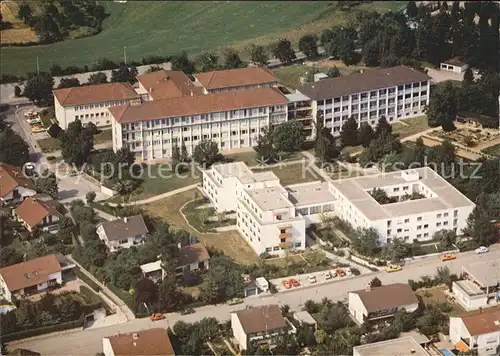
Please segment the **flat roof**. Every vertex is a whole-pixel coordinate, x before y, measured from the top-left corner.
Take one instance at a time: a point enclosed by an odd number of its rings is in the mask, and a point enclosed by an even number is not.
[[[403,355],[422,356],[427,356],[429,355],[422,346],[411,337],[401,337],[397,339],[388,340],[354,347],[353,350],[355,355],[364,356],[382,355],[387,356],[399,356]]]
[[[377,174],[331,181],[330,184],[334,187],[364,215],[371,220],[391,219],[396,217],[428,212],[468,206],[474,206],[474,203],[429,167],[423,167],[410,170],[406,170],[394,172]],[[381,205],[370,196],[369,191],[375,188],[382,188],[387,186],[406,185],[410,186],[417,183],[422,184],[437,195],[437,197],[426,198]],[[403,177],[404,173],[408,175],[415,172],[415,178],[410,179]]]
[[[417,331],[410,331],[408,332],[402,332],[400,335],[400,337],[412,337],[416,342],[420,344],[420,345],[429,343],[430,341],[430,339],[423,334]]]
[[[475,281],[483,287],[491,286],[496,285],[500,282],[500,261],[493,260],[491,261],[483,261],[464,265],[463,270],[467,272]]]
[[[303,94],[297,91],[297,92],[289,94],[285,94],[285,96],[290,102],[309,101],[310,99],[310,98]]]
[[[289,193],[289,198],[292,203],[298,207],[306,205],[323,204],[329,202],[334,202],[335,198],[329,191],[329,186],[328,182],[315,181],[317,182],[311,182],[287,186],[286,189]]]
[[[309,312],[305,311],[298,311],[293,314],[295,319],[296,319],[303,323],[308,324],[313,324],[311,325],[317,324],[316,320],[313,317]]]
[[[140,265],[140,269],[145,273],[149,273],[155,271],[161,270],[162,269],[161,264],[161,260],[157,260],[157,261]]]
[[[291,202],[287,197],[287,193],[285,189],[281,186],[270,187],[260,189],[246,190],[249,195],[261,209],[265,211],[286,208],[295,206]]]
[[[468,280],[460,280],[455,282],[468,296],[485,295],[485,293],[475,284],[472,281]]]
[[[255,172],[248,168],[248,166],[243,162],[239,161],[235,162],[221,164],[217,164],[212,166],[223,178],[230,178],[234,177],[239,179],[241,183],[246,184],[256,182],[260,182],[279,179],[274,172],[270,171]]]

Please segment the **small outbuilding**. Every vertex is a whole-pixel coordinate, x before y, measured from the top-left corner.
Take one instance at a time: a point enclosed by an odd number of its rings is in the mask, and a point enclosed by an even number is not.
[[[440,70],[449,71],[459,74],[461,74],[467,70],[469,66],[465,63],[458,57],[454,57],[445,61],[440,64]]]

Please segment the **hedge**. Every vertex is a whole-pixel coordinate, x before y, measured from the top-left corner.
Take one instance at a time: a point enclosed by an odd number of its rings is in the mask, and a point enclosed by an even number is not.
[[[76,268],[74,269],[75,273],[76,277],[77,277],[83,281],[87,284],[94,290],[98,293],[100,290],[100,286],[91,279],[86,275],[78,268]]]
[[[24,330],[7,334],[0,335],[0,340],[3,342],[8,342],[49,333],[71,329],[83,327],[84,315],[83,315],[77,320],[71,321],[59,324],[44,327],[33,329]]]
[[[133,296],[117,287],[111,283],[106,283],[106,287],[112,292],[120,299],[133,311],[135,311],[134,299]]]

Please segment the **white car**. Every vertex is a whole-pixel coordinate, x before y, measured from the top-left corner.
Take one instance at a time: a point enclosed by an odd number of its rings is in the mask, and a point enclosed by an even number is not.
[[[316,277],[314,276],[309,275],[307,278],[308,282],[311,284],[316,283]]]
[[[329,272],[331,271],[325,271],[323,274],[324,278],[327,280],[331,279],[332,277],[331,273]]]
[[[490,251],[489,250],[488,248],[484,246],[480,246],[479,248],[475,249],[475,253],[478,254],[486,253]]]
[[[352,276],[353,274],[350,268],[351,267],[347,267],[345,268],[344,269],[344,270],[346,274],[346,276]]]

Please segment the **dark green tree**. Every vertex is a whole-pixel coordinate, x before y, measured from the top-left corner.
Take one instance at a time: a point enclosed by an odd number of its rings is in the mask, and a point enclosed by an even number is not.
[[[364,148],[368,147],[371,141],[374,137],[374,131],[371,126],[371,125],[365,122],[360,125],[357,141],[357,142],[363,146]]]
[[[292,152],[300,150],[304,141],[303,124],[299,121],[292,120],[284,123],[275,128],[272,139],[275,149],[279,152]]]
[[[252,62],[261,66],[266,66],[269,59],[269,55],[265,47],[261,45],[252,45],[254,44],[250,45],[247,51],[248,51],[250,58]]]
[[[378,277],[374,277],[370,282],[369,284],[371,288],[372,286],[373,288],[382,286],[382,282],[381,281]]]
[[[256,153],[255,157],[256,161],[262,164],[276,161],[278,156],[276,150],[273,145],[272,138],[272,130],[266,130],[260,135],[258,139],[257,144],[254,148]]]
[[[273,53],[274,57],[278,58],[283,64],[289,63],[296,59],[295,51],[292,48],[291,43],[289,40],[285,39],[279,39],[273,46]]]
[[[58,193],[58,184],[56,176],[54,172],[50,172],[49,170],[45,170],[40,177],[35,180],[35,188],[38,193],[46,194],[50,196],[56,200]]]
[[[195,147],[193,154],[193,158],[196,163],[203,167],[209,167],[213,164],[222,159],[223,157],[219,150],[218,145],[216,142],[209,140],[203,140],[197,145]]]
[[[380,247],[380,243],[377,231],[372,228],[368,229],[356,229],[355,236],[352,242],[354,249],[358,251],[362,254],[369,257],[375,255],[377,251],[378,251]]]
[[[200,55],[197,58],[196,62],[197,62],[199,67],[202,72],[207,72],[212,71],[218,68],[219,66],[218,62],[219,58],[215,53],[209,52],[205,52]]]
[[[224,58],[224,66],[226,69],[230,69],[239,68],[245,67],[245,65],[241,59],[237,51],[236,51],[232,49],[229,49],[225,51]]]
[[[358,124],[355,118],[351,116],[343,125],[342,128],[340,135],[341,142],[343,147],[354,146],[358,145]]]
[[[59,89],[61,88],[65,88],[76,87],[80,86],[80,83],[78,79],[76,78],[61,78],[60,82],[57,88]]]
[[[308,58],[319,56],[318,55],[317,37],[316,36],[311,34],[307,34],[307,35],[302,36],[299,40],[298,46],[300,51]]]
[[[46,44],[55,42],[61,40],[63,36],[60,29],[58,24],[50,14],[46,13],[33,19],[34,23],[34,29],[41,42]]]
[[[316,130],[315,147],[314,145],[315,152],[315,156],[319,161],[321,163],[328,162],[337,157],[340,153],[336,145],[336,140],[332,134],[330,129],[324,127],[323,121],[324,121],[322,117],[318,117],[316,125]]]
[[[179,54],[172,57],[171,62],[172,66],[172,70],[181,71],[189,75],[194,73],[196,70],[194,62],[189,59],[187,54],[188,53],[184,51]]]
[[[392,134],[392,127],[387,121],[387,120],[385,116],[381,116],[378,120],[375,130],[374,137],[379,137],[384,135],[388,135]]]
[[[29,4],[24,3],[19,6],[18,13],[17,17],[23,21],[25,25],[29,23],[32,18],[33,17],[31,8]]]
[[[90,75],[88,79],[88,84],[92,84],[90,85],[97,84],[102,84],[107,83],[107,75],[103,72],[98,72]]]
[[[54,85],[54,81],[52,77],[49,73],[44,72],[40,72],[40,74],[35,75],[28,79],[24,88],[23,95],[36,104],[50,103],[52,96],[52,90]]]
[[[463,85],[465,86],[469,86],[473,84],[474,82],[474,75],[471,68],[467,68],[465,72],[464,71]]]
[[[0,248],[0,266],[1,268],[5,267],[22,262],[23,260],[23,255],[18,251],[14,248],[10,246],[4,246]]]
[[[90,158],[90,154],[93,148],[93,136],[91,132],[85,128],[83,128],[80,120],[76,120],[69,124],[67,130],[60,135],[61,143],[62,155],[66,162],[70,164],[74,164],[79,167]]]
[[[407,3],[406,10],[406,15],[411,19],[413,19],[417,17],[418,10],[417,7],[416,2],[412,1],[410,1]]]
[[[132,84],[136,82],[137,81],[136,77],[138,73],[136,68],[134,67],[129,67],[123,63],[121,63],[118,69],[112,71],[111,76],[111,82],[128,82]]]
[[[326,74],[327,74],[329,78],[335,78],[341,76],[340,70],[335,66],[330,68],[329,68]]]
[[[29,147],[25,141],[16,133],[10,128],[7,128],[0,132],[0,162],[7,163],[16,166],[20,167],[26,163],[29,159]]]
[[[457,97],[457,93],[455,88],[449,81],[443,86],[441,86],[434,89],[431,94],[430,103],[426,108],[426,112],[428,119],[428,123],[430,127],[442,126],[443,130],[447,131],[451,131],[455,129],[454,122],[456,118],[458,110]]]

